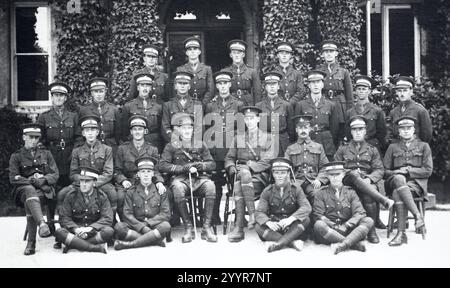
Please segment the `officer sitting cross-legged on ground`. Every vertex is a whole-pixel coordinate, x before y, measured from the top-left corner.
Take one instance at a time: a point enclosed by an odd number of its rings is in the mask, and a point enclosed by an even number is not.
[[[170,230],[169,217],[170,219],[170,208],[167,193],[160,195],[152,181],[154,174],[155,167],[157,164],[157,159],[152,157],[142,157],[136,160],[136,164],[138,171],[139,184],[128,189],[126,192],[124,211],[124,222],[117,223],[114,228],[117,236],[120,240],[116,240],[114,246],[115,250],[119,250],[133,248],[155,245],[165,247],[163,240]]]
[[[313,208],[314,232],[315,240],[320,244],[332,244],[332,250],[335,255],[350,248],[364,253],[366,249],[363,242],[374,223],[370,217],[366,217],[365,211],[355,191],[351,188],[343,185],[342,181],[345,175],[344,162],[331,162],[324,165],[322,169],[329,179],[330,185],[321,188],[315,195]]]
[[[65,198],[60,210],[60,220],[61,228],[56,231],[56,241],[66,244],[65,253],[70,247],[82,251],[107,253],[107,247],[106,243],[111,241],[114,234],[112,226],[113,218],[113,212],[108,197],[95,186],[97,180],[100,176],[98,170],[88,167],[80,167],[80,172],[79,176],[80,186],[73,191],[69,192]]]
[[[312,209],[301,188],[297,183],[291,181],[292,162],[284,158],[275,158],[271,163],[272,175],[274,179],[274,183],[265,188],[261,195],[256,211],[256,224],[255,229],[261,240],[269,242],[268,252],[272,252],[286,247],[291,247],[299,251],[303,250],[303,241],[299,238],[307,228],[310,222],[309,215]]]

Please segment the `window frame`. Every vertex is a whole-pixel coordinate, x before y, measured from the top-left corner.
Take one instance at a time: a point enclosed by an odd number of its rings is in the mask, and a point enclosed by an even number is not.
[[[18,56],[33,56],[31,55],[39,56],[48,56],[48,83],[51,83],[54,75],[53,66],[53,54],[52,31],[52,15],[51,6],[46,2],[39,1],[41,2],[15,2],[11,7],[10,19],[11,27],[11,95],[11,104],[19,106],[51,106],[50,94],[48,93],[48,97],[46,101],[41,100],[31,101],[18,101],[18,74]],[[22,8],[25,7],[44,7],[48,8],[47,22],[49,34],[47,39],[48,43],[48,49],[47,53],[17,53],[16,36],[16,8]]]

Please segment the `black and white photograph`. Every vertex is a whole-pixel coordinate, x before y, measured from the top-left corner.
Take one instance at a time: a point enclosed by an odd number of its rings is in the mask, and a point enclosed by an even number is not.
[[[0,268],[169,268],[170,282],[178,287],[238,285],[274,286],[280,279],[272,268],[450,268],[450,0],[113,0],[5,0],[0,2]]]

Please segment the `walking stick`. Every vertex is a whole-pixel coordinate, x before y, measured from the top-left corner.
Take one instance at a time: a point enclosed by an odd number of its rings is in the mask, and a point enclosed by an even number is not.
[[[231,208],[230,211],[232,212],[235,207],[236,207],[235,202],[235,191],[236,179],[237,171],[234,175],[233,184],[233,191],[232,196],[233,200],[232,203],[232,207],[234,206],[234,208]],[[230,232],[232,221],[230,216],[229,218],[227,228],[227,235]],[[236,212],[235,210],[235,214],[236,215]],[[235,216],[235,218],[237,217]]]
[[[196,221],[196,211],[194,204],[193,188],[192,181],[192,177],[190,172],[189,174],[189,180],[190,188],[192,213],[194,229],[194,234],[196,239],[197,238],[197,234]]]

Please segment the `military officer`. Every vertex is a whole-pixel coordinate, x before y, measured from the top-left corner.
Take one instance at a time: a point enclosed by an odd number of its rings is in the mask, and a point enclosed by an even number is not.
[[[293,165],[291,161],[284,158],[276,158],[271,161],[271,167],[274,183],[265,188],[261,195],[256,211],[256,224],[255,229],[262,241],[269,241],[268,252],[272,252],[286,247],[291,247],[299,251],[303,250],[303,241],[299,239],[308,227],[310,223],[309,216],[312,210],[311,206],[298,183],[292,182],[290,177]]]
[[[58,241],[66,245],[64,252],[66,253],[69,248],[77,249],[83,251],[107,253],[107,243],[111,241],[114,234],[114,230],[111,226],[113,221],[113,213],[107,196],[97,188],[95,184],[100,176],[99,171],[91,167],[80,167],[80,171],[78,177],[80,184],[75,190],[70,192],[64,200],[60,212],[60,220],[61,228],[57,230],[55,236]]]
[[[155,245],[165,247],[163,240],[170,231],[170,226],[169,222],[170,214],[170,210],[168,197],[166,193],[160,194],[152,180],[155,168],[158,162],[156,158],[146,156],[136,159],[135,165],[138,167],[138,173],[139,183],[127,190],[124,211],[124,222],[117,223],[115,226],[116,235],[121,240],[116,240],[114,244],[115,250],[119,250],[133,248]]]
[[[268,72],[263,76],[264,80],[265,88],[267,95],[264,100],[256,104],[255,106],[261,109],[264,115],[262,118],[264,125],[259,124],[262,129],[266,128],[268,133],[271,133],[274,138],[278,138],[278,145],[279,156],[283,156],[289,144],[294,141],[295,137],[294,124],[293,126],[292,118],[294,115],[294,110],[291,104],[279,96],[278,92],[280,87],[279,82],[281,81],[282,75],[277,72]]]
[[[349,170],[343,180],[344,185],[352,187],[358,195],[368,215],[375,222],[378,218],[378,208],[376,203],[381,203],[387,210],[394,205],[394,201],[388,198],[379,192],[378,193],[377,184],[383,177],[384,173],[384,169],[378,149],[365,141],[366,134],[367,120],[364,116],[357,115],[352,117],[349,122],[352,136],[352,140],[347,144],[340,146],[333,158],[337,161],[345,161],[344,167]],[[379,239],[376,233],[375,227],[372,227],[367,236],[369,243],[379,243]]]
[[[244,104],[232,96],[230,92],[232,75],[231,72],[221,71],[214,74],[214,77],[218,94],[214,98],[212,102],[207,104],[205,111],[205,124],[210,124],[206,130],[204,136],[204,140],[210,148],[210,152],[216,164],[216,173],[211,177],[216,187],[216,201],[213,214],[213,224],[220,224],[221,220],[219,214],[221,198],[222,198],[222,187],[226,184],[226,180],[223,174],[225,157],[231,144],[231,140],[235,135],[235,119],[234,115],[240,111]]]
[[[312,140],[323,145],[326,154],[329,160],[332,159],[339,142],[340,128],[340,123],[343,123],[343,120],[339,113],[335,103],[322,97],[322,90],[324,86],[324,77],[327,75],[321,71],[313,70],[307,73],[307,81],[310,93],[308,98],[297,103],[295,109],[295,115],[310,115],[314,118],[311,121],[312,130],[310,134]]]
[[[235,227],[228,237],[229,242],[238,242],[244,239],[245,235],[244,230],[244,220],[245,208],[246,206],[249,214],[248,228],[254,228],[255,222],[255,196],[259,196],[264,188],[269,184],[269,178],[270,160],[275,158],[278,154],[273,144],[274,142],[272,135],[265,132],[258,127],[260,120],[259,114],[262,112],[260,108],[253,106],[244,106],[241,110],[241,117],[243,113],[246,130],[239,126],[235,137],[225,158],[225,167],[231,180],[234,179],[233,184],[233,190],[235,205]],[[237,119],[238,123],[243,122]]]
[[[210,179],[210,175],[215,168],[215,163],[206,144],[202,141],[193,137],[194,123],[194,115],[180,112],[173,120],[176,127],[172,141],[166,145],[160,160],[160,171],[171,174],[170,183],[170,189],[173,193],[174,199],[183,222],[185,233],[182,238],[183,243],[191,242],[194,233],[191,220],[188,214],[186,199],[186,193],[198,194],[205,198],[205,217],[201,234],[201,238],[210,242],[217,242],[217,237],[212,230],[211,223],[216,194],[214,184]]]
[[[353,189],[343,185],[342,181],[345,175],[344,162],[329,162],[323,166],[322,170],[329,179],[330,184],[321,188],[315,195],[312,216],[315,222],[314,227],[314,231],[315,241],[320,244],[332,244],[331,248],[335,255],[350,248],[362,252],[366,251],[365,245],[363,241],[374,224],[372,219],[367,217],[363,207],[357,195]]]
[[[132,115],[143,115],[147,120],[147,125],[146,129],[145,140],[157,148],[160,153],[163,147],[160,134],[160,130],[162,119],[162,105],[150,96],[152,85],[156,85],[154,75],[147,73],[135,74],[135,80],[137,84],[138,97],[125,104],[122,110],[122,128],[123,140],[125,141],[129,140],[130,134],[129,120]]]
[[[285,42],[279,42],[276,46],[277,57],[278,61],[278,65],[275,70],[283,76],[280,82],[280,97],[285,100],[289,102],[294,109],[296,103],[303,99],[305,92],[304,82],[304,78],[301,72],[295,69],[292,63],[292,59],[294,48],[291,43]]]
[[[174,85],[176,93],[175,97],[168,102],[164,103],[163,107],[161,131],[162,136],[167,143],[171,143],[172,131],[172,117],[178,113],[186,113],[194,115],[194,134],[201,138],[202,134],[202,125],[203,107],[201,102],[193,98],[189,93],[190,87],[190,83],[193,78],[193,74],[189,72],[174,72]]]
[[[397,141],[400,139],[399,134],[398,127],[396,126],[397,120],[403,116],[409,116],[415,118],[415,132],[418,139],[428,143],[432,140],[432,123],[428,111],[420,104],[412,100],[414,84],[414,80],[408,77],[400,76],[394,80],[395,89],[400,104],[390,112],[389,116],[391,123],[388,130],[388,138],[392,143]]]
[[[316,69],[326,73],[324,81],[324,91],[326,97],[336,103],[336,106],[340,114],[344,116],[347,110],[354,106],[353,90],[350,72],[346,69],[340,66],[337,60],[338,53],[338,44],[334,41],[330,40],[322,41],[322,58],[324,59],[325,63],[317,67]]]
[[[24,146],[12,154],[9,161],[9,181],[13,188],[13,196],[17,206],[25,207],[27,221],[28,241],[23,255],[31,255],[35,253],[35,248],[37,228],[39,226],[39,237],[48,237],[52,234],[49,227],[45,222],[42,212],[40,198],[46,198],[52,201],[55,196],[54,187],[58,180],[59,173],[58,168],[50,152],[38,146],[39,139],[42,135],[43,126],[37,124],[26,124],[22,126]]]
[[[425,225],[423,217],[421,216],[413,198],[416,197],[427,197],[427,182],[433,171],[433,164],[431,150],[427,142],[422,141],[415,136],[416,119],[409,116],[404,116],[398,119],[396,123],[401,140],[400,142],[391,144],[386,151],[384,158],[385,175],[387,178],[385,182],[385,187],[388,194],[394,199],[398,222],[398,233],[389,243],[390,246],[399,246],[407,243],[407,237],[405,232],[408,210],[415,216],[415,223],[416,233],[425,233]]]
[[[83,145],[74,149],[72,153],[72,158],[70,166],[70,177],[73,182],[72,185],[63,188],[58,195],[58,203],[63,203],[65,197],[68,192],[76,190],[76,188],[79,184],[80,180],[80,167],[91,167],[97,169],[100,174],[95,182],[96,188],[107,195],[114,215],[117,209],[117,192],[114,186],[111,182],[113,175],[113,157],[112,148],[100,142],[97,138],[100,130],[100,118],[94,115],[90,115],[80,119],[82,134],[86,140]]]
[[[117,196],[117,210],[119,218],[123,220],[123,210],[126,190],[137,184],[136,179],[138,168],[135,164],[136,160],[144,156],[159,159],[158,149],[145,141],[144,137],[147,126],[147,120],[144,116],[138,115],[130,116],[129,122],[130,132],[132,140],[126,142],[119,146],[118,150],[114,158],[114,179],[116,184]],[[156,187],[159,193],[162,194],[166,192],[166,190],[163,184],[164,180],[156,168],[153,172]]]
[[[230,50],[230,57],[232,60],[232,64],[222,70],[233,73],[231,91],[232,95],[245,104],[243,105],[254,105],[261,101],[261,86],[259,74],[256,70],[246,65],[244,62],[245,53],[247,48],[247,43],[241,40],[232,40],[228,42],[228,47]]]
[[[329,162],[322,145],[316,142],[312,141],[310,137],[312,115],[297,115],[292,119],[296,124],[296,130],[298,137],[297,142],[289,146],[286,151],[284,157],[292,161],[295,178],[305,194],[310,204],[312,205],[314,200],[314,192],[322,186],[328,183],[328,179],[323,175],[319,175],[320,168],[325,164]]]
[[[157,46],[150,44],[143,46],[143,55],[144,67],[141,69],[136,69],[133,73],[130,82],[130,86],[128,96],[128,101],[138,97],[139,93],[137,89],[136,75],[145,74],[149,74],[153,75],[154,79],[151,92],[150,93],[150,98],[161,104],[169,100],[170,96],[170,91],[168,83],[169,82],[168,75],[162,71],[158,65],[158,59],[160,52],[159,48]]]
[[[211,67],[205,64],[201,63],[199,58],[201,53],[201,43],[199,38],[195,37],[190,37],[184,40],[184,46],[186,50],[186,55],[188,58],[188,62],[185,64],[177,68],[176,72],[190,72],[193,76],[190,82],[190,88],[189,92],[193,99],[201,101],[205,105],[210,102],[214,95],[214,85],[212,69]]]
[[[120,137],[120,118],[119,109],[114,105],[106,101],[108,79],[99,77],[91,79],[88,83],[93,101],[89,104],[80,108],[79,115],[80,119],[89,115],[95,115],[100,118],[99,131],[99,139],[103,145],[105,144],[113,148],[114,154],[117,149]]]

